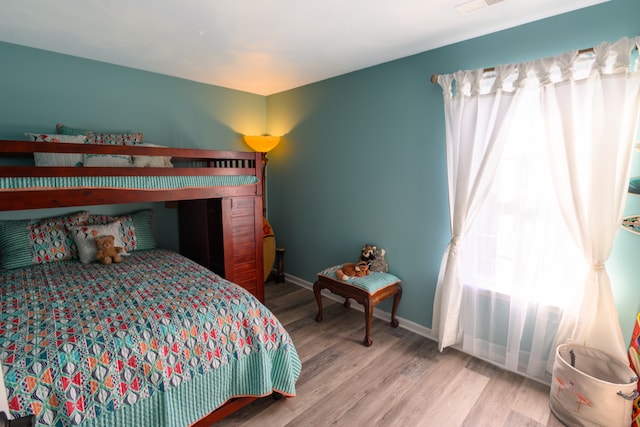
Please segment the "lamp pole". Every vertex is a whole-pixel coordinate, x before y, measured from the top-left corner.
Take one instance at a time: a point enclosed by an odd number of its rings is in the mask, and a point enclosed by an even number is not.
[[[262,207],[263,217],[266,218],[267,216],[267,207],[266,203],[267,199],[266,194],[266,172],[268,160],[266,151],[261,153],[262,161],[262,201],[263,205]]]
[[[267,156],[267,152],[274,148],[279,143],[281,138],[280,136],[262,135],[245,135],[244,138],[245,142],[255,151],[261,153],[262,163],[262,178],[261,176],[262,185],[263,216],[266,218],[266,214],[267,210],[266,205],[267,200],[266,195],[266,169],[268,160]]]

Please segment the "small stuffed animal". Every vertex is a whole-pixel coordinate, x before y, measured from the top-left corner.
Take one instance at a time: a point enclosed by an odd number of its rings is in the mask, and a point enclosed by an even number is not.
[[[366,244],[364,244],[362,250],[361,248],[360,261],[366,262],[369,266],[370,268],[371,263],[375,258],[375,254],[378,248],[374,245]]]
[[[95,237],[95,243],[98,250],[96,255],[96,259],[104,264],[118,263],[122,261],[120,254],[123,250],[123,248],[114,246],[115,238],[113,235],[108,235],[102,236]]]
[[[342,267],[337,269],[335,273],[336,277],[341,280],[346,280],[350,277],[360,277],[365,276],[369,274],[369,267],[367,263],[363,261],[358,262],[360,263],[345,263]]]
[[[368,269],[372,272],[388,272],[388,264],[385,258],[386,253],[385,249],[377,249],[375,252],[375,257],[371,262]]]

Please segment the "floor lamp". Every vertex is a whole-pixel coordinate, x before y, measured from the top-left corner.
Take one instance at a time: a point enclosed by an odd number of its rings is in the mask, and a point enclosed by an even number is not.
[[[266,169],[268,160],[267,153],[277,146],[281,138],[280,136],[260,135],[245,135],[244,140],[254,151],[262,153],[262,175],[261,179],[262,185],[263,215],[266,219]]]
[[[261,175],[262,191],[263,221],[263,239],[264,261],[264,279],[267,280],[272,269],[277,253],[278,259],[278,267],[277,282],[284,281],[283,262],[284,248],[276,248],[275,237],[271,226],[267,219],[266,214],[267,210],[266,205],[266,168],[268,160],[267,153],[279,144],[281,136],[259,135],[245,135],[244,140],[254,151],[262,153],[262,177]]]

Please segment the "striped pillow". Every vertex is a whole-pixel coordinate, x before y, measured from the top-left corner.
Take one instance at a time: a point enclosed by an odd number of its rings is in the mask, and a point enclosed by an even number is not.
[[[149,209],[136,212],[131,215],[134,224],[137,243],[137,248],[135,249],[142,250],[153,249],[157,247],[153,232],[152,222],[153,214],[152,210]]]
[[[73,214],[42,219],[35,219],[0,221],[0,269],[10,269],[45,263],[67,260],[77,256],[77,248],[66,227],[80,225],[89,218],[89,212],[78,212]]]

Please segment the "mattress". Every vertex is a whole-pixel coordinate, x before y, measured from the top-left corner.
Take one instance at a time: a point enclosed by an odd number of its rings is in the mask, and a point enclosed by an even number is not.
[[[96,176],[74,177],[0,177],[0,191],[9,191],[86,188],[150,190],[164,190],[190,188],[232,186],[238,186],[255,184],[260,181],[255,176],[237,175],[215,175],[211,176]]]
[[[104,426],[125,425],[148,426],[184,426],[196,421],[235,396],[265,396],[274,391],[293,397],[301,365],[292,340],[278,319],[250,293],[182,256],[167,250],[135,251],[118,265],[82,264],[77,261],[63,261],[0,272],[0,357],[10,411],[14,417],[34,414],[38,426]]]

